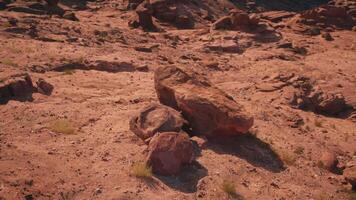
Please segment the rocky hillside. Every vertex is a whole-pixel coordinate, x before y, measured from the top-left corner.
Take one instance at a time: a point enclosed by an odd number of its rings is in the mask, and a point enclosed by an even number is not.
[[[274,200],[355,200],[356,157],[356,2],[351,0],[241,0],[89,0],[0,0],[0,113],[0,200],[24,199],[28,200],[57,199],[65,200],[100,199],[215,200],[219,199]]]

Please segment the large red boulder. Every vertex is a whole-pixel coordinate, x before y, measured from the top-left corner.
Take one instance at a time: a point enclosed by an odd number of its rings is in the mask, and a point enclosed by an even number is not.
[[[173,175],[179,173],[183,165],[192,163],[191,162],[195,159],[193,145],[188,135],[183,132],[179,133],[175,132],[165,132],[156,134],[151,140],[148,147],[148,153],[146,161],[148,165],[152,167],[153,172],[158,174],[165,175]]]
[[[188,122],[194,133],[199,135],[214,136],[223,134],[226,135],[232,135],[241,133],[245,133],[253,126],[253,118],[246,111],[243,106],[238,103],[231,97],[221,90],[213,86],[208,80],[194,72],[186,70],[173,66],[159,67],[155,72],[155,88],[160,102],[177,110],[182,112],[183,116]]]
[[[130,121],[130,130],[143,140],[149,139],[157,133],[160,132],[180,132],[183,125],[184,125],[185,121],[179,112],[167,106],[162,105],[158,104],[150,104],[138,112]]]

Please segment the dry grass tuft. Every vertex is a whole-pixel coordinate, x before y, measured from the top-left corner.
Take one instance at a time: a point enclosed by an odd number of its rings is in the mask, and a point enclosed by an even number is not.
[[[296,155],[293,153],[292,153],[285,151],[279,151],[278,154],[280,157],[280,158],[283,162],[285,164],[289,166],[290,166],[294,165],[297,159]]]
[[[6,59],[2,59],[1,62],[1,63],[5,65],[14,67],[18,67],[18,64],[13,62],[12,60],[8,59],[4,58]]]
[[[152,178],[152,168],[145,163],[143,162],[140,162],[133,164],[132,169],[132,173],[135,177],[139,178],[143,178],[148,179]]]
[[[314,124],[316,127],[322,127],[323,125],[321,120],[317,119],[315,119]]]
[[[224,179],[222,186],[223,191],[228,194],[231,195],[236,195],[235,183],[233,181],[225,180]]]
[[[356,192],[352,191],[350,195],[349,200],[356,200]]]
[[[73,128],[72,124],[67,120],[63,119],[55,121],[50,127],[50,130],[54,132],[66,134],[74,134],[75,132],[75,128]]]
[[[76,71],[73,69],[66,69],[64,70],[63,71],[63,75],[71,75],[75,73]]]

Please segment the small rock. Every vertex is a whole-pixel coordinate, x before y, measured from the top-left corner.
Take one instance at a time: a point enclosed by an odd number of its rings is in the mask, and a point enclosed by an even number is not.
[[[40,77],[36,83],[38,92],[45,95],[51,95],[54,88],[55,87],[51,84],[45,81],[45,80],[41,78]]]
[[[337,159],[336,155],[334,153],[330,152],[326,151],[328,152],[323,152],[321,156],[319,161],[321,165],[321,167],[330,171],[334,173],[337,171],[338,160]]]
[[[325,39],[325,40],[330,41],[334,40],[330,33],[328,32],[324,32],[324,34],[323,32],[321,36]]]
[[[79,20],[73,12],[66,12],[62,17],[65,19],[73,21],[79,21]]]
[[[348,163],[346,169],[345,167],[344,172],[343,174],[347,182],[348,181],[352,186],[354,191],[355,189],[356,191],[356,162],[354,162],[350,163],[352,162]]]
[[[181,132],[182,126],[186,123],[179,112],[167,106],[156,104],[151,104],[139,111],[140,112],[131,118],[130,123],[130,130],[143,140],[150,138],[159,132]]]

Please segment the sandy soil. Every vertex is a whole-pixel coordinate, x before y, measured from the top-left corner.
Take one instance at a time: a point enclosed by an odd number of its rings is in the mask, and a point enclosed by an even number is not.
[[[193,29],[179,29],[162,22],[163,32],[145,32],[140,29],[130,29],[128,22],[134,11],[125,11],[125,2],[119,1],[88,2],[86,9],[74,9],[65,4],[60,6],[74,12],[79,21],[72,21],[55,16],[32,14],[6,10],[0,11],[0,81],[11,75],[25,72],[29,73],[33,81],[42,78],[54,86],[54,91],[49,96],[33,92],[31,101],[11,100],[0,105],[0,199],[60,199],[64,200],[77,199],[253,199],[299,200],[314,199],[354,199],[350,185],[342,174],[333,173],[317,165],[323,152],[333,152],[337,157],[341,169],[350,161],[355,160],[356,142],[355,108],[356,104],[356,31],[335,28],[330,34],[335,40],[327,41],[320,35],[310,36],[288,28],[277,29],[281,37],[276,41],[260,41],[255,34],[241,31],[209,30],[210,21],[202,21]],[[153,73],[156,68],[171,64],[191,68],[205,75],[218,87],[230,95],[253,115],[255,122],[249,134],[210,141],[197,137],[193,137],[200,150],[197,160],[193,165],[185,167],[180,175],[168,177],[156,175],[149,181],[133,177],[131,168],[134,163],[144,160],[146,144],[129,130],[129,118],[142,107],[158,100],[154,88]],[[294,108],[287,102],[294,88],[289,85],[269,90],[274,77],[279,74],[307,77],[312,80],[313,87],[320,87],[323,91],[343,94],[350,109],[335,116]],[[98,61],[129,63],[129,67],[114,71],[97,69],[87,70],[79,69],[53,70],[57,66],[67,65],[74,69],[80,63]],[[217,52],[204,48],[210,44],[224,44],[236,40],[243,51],[236,53]],[[238,194],[230,197],[220,188],[225,179],[233,180]],[[63,133],[56,132],[53,124],[59,121],[67,121],[74,131]],[[290,48],[279,48],[287,42],[305,49],[307,53],[299,53]],[[37,36],[32,38],[30,34],[30,25],[36,25]],[[18,21],[15,28],[7,22],[10,18]],[[222,16],[222,10],[215,12],[217,17]],[[40,74],[39,68],[46,72]],[[150,49],[148,53],[141,50]]]

